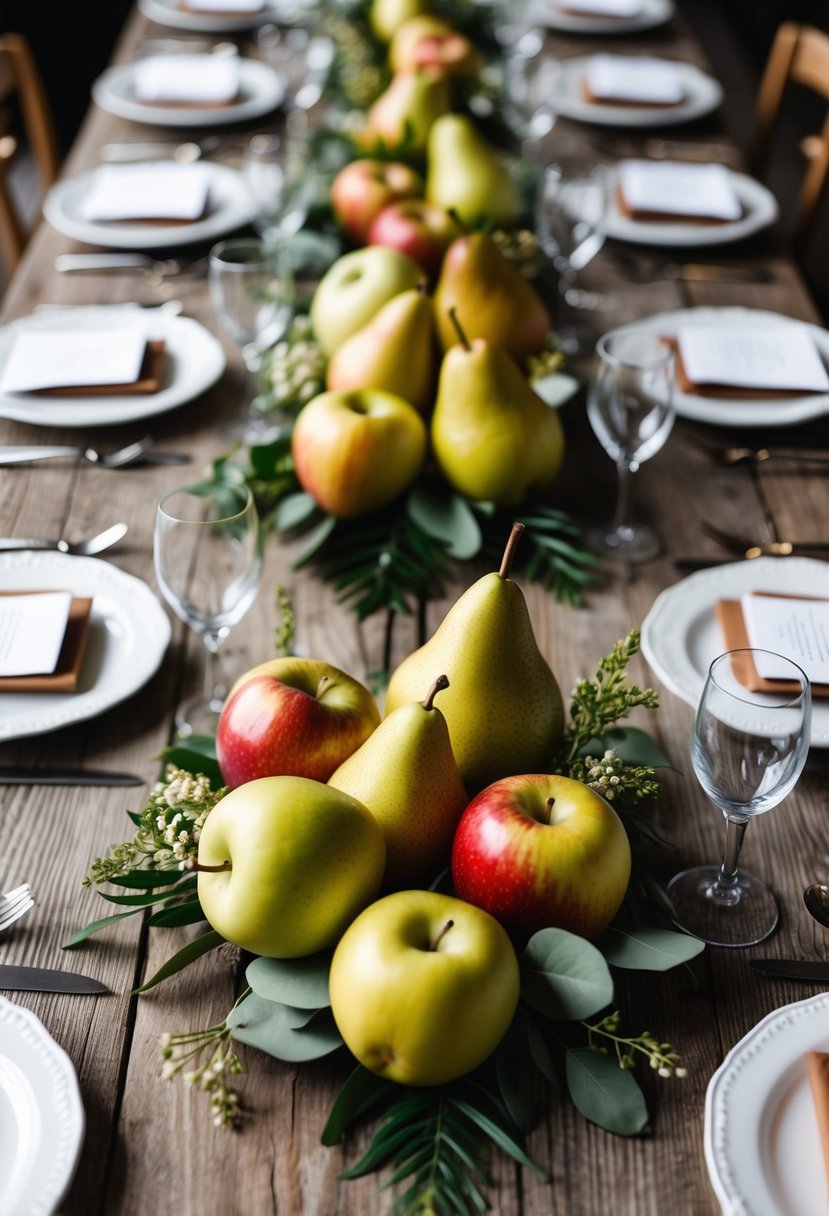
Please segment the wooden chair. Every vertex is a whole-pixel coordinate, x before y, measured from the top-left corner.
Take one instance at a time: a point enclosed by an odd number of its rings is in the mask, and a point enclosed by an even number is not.
[[[0,38],[0,173],[0,249],[7,274],[13,272],[23,251],[29,234],[9,188],[9,173],[12,159],[18,150],[16,137],[10,130],[9,119],[15,107],[36,168],[39,181],[40,201],[57,176],[58,164],[57,146],[50,112],[40,75],[26,40],[18,34],[6,34]]]
[[[790,83],[796,83],[812,90],[829,101],[829,35],[814,27],[787,22],[778,29],[765,69],[758,96],[751,164],[759,171],[765,165],[784,95]],[[796,250],[801,254],[810,237],[829,175],[829,109],[820,134],[808,136],[801,141],[800,148],[807,162],[798,200],[792,240]]]

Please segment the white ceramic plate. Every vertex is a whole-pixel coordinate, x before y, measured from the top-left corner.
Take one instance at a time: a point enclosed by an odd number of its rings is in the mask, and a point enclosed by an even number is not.
[[[611,238],[635,244],[677,247],[704,247],[728,244],[744,239],[773,224],[779,215],[775,197],[765,186],[746,175],[727,170],[733,187],[741,206],[741,215],[737,220],[714,224],[699,224],[678,220],[659,221],[634,219],[620,213],[615,202],[615,191],[612,191],[608,216],[605,225],[605,233]]]
[[[698,705],[710,663],[726,649],[714,616],[714,605],[722,598],[734,599],[754,591],[809,595],[829,598],[829,562],[797,557],[780,558],[762,557],[727,564],[694,573],[664,591],[658,596],[642,624],[641,639],[642,652],[657,676],[669,690],[694,707]],[[829,747],[829,702],[815,698],[813,704],[811,744],[816,747]]]
[[[175,248],[193,243],[215,241],[251,222],[256,209],[248,187],[240,173],[223,165],[205,162],[210,175],[207,213],[202,219],[186,224],[152,224],[139,222],[111,223],[90,221],[83,217],[80,210],[82,201],[90,187],[95,170],[60,181],[46,195],[43,206],[45,218],[61,233],[80,242],[116,249],[147,250]]]
[[[174,28],[207,33],[221,33],[253,29],[262,24],[278,21],[279,10],[268,6],[254,13],[209,13],[193,12],[179,6],[179,0],[139,0],[138,7],[144,16],[160,24]]]
[[[653,28],[670,20],[674,12],[673,0],[644,0],[639,13],[630,17],[611,17],[576,14],[564,11],[552,0],[536,0],[536,10],[537,20],[546,27],[568,33],[606,35],[621,35]]]
[[[39,425],[59,427],[87,427],[116,425],[154,416],[193,400],[209,389],[221,377],[226,362],[223,349],[215,337],[194,319],[171,315],[160,310],[140,310],[139,315],[148,315],[148,336],[164,338],[166,355],[162,383],[158,392],[149,394],[77,397],[56,397],[27,393],[0,393],[0,416]],[[7,358],[13,338],[17,333],[39,329],[78,330],[91,327],[102,329],[122,323],[126,306],[80,306],[72,308],[39,311],[0,328],[0,369]]]
[[[132,695],[157,671],[172,635],[169,620],[156,597],[145,583],[104,560],[49,552],[24,551],[0,553],[0,584],[5,591],[52,589],[70,590],[75,595],[93,597],[89,634],[76,693],[0,693],[0,741],[40,734],[96,716]]]
[[[829,414],[829,394],[813,393],[799,397],[768,399],[702,397],[676,391],[674,403],[677,414],[701,422],[729,427],[772,427],[793,425]],[[698,325],[728,327],[767,328],[771,326],[806,326],[825,364],[829,367],[829,332],[817,326],[764,310],[743,308],[695,308],[656,314],[624,327],[654,332],[666,337],[675,337],[681,327]]]
[[[721,102],[723,94],[720,84],[693,65],[679,62],[674,65],[682,82],[684,97],[679,104],[668,106],[615,105],[611,103],[590,103],[584,97],[582,88],[590,57],[580,57],[563,61],[547,104],[556,113],[567,118],[598,125],[627,128],[671,126],[693,121],[715,110]]]
[[[73,1063],[34,1014],[0,996],[0,1211],[6,1216],[48,1216],[55,1211],[71,1182],[84,1135],[85,1117]]]
[[[829,992],[779,1008],[763,1019],[732,1049],[709,1083],[705,1108],[705,1156],[711,1181],[725,1216],[809,1216],[826,1209],[826,1184],[818,1128],[803,1056],[808,1050],[829,1051]]]
[[[135,63],[127,63],[108,69],[92,85],[93,100],[104,110],[131,121],[166,126],[195,128],[202,127],[216,128],[224,125],[251,120],[274,111],[284,98],[284,84],[271,67],[257,60],[241,59],[239,63],[239,92],[236,101],[226,106],[208,107],[167,106],[155,104],[146,104],[136,100],[134,88]]]

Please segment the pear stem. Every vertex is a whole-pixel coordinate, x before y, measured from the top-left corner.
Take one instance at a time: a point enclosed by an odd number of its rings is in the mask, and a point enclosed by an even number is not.
[[[471,345],[467,336],[458,318],[456,308],[453,306],[448,309],[448,315],[460,342],[466,351],[471,351]]]
[[[231,870],[232,866],[230,860],[216,865],[201,864],[196,858],[189,858],[185,864],[185,868],[190,871],[213,873],[226,872]]]
[[[327,675],[323,675],[318,684],[315,694],[316,699],[319,699],[324,693],[332,682],[331,677]]]
[[[502,580],[506,580],[509,576],[510,571],[515,551],[521,536],[525,529],[525,525],[520,522],[515,522],[512,526],[511,532],[505,548],[499,572],[499,576]]]
[[[450,918],[441,928],[435,938],[429,946],[429,951],[436,951],[440,942],[448,931],[453,927],[454,921]]]
[[[457,226],[463,233],[468,234],[470,233],[470,228],[461,218],[455,208],[450,208],[447,213]]]
[[[551,820],[554,805],[556,801],[554,797],[549,797],[546,801],[546,812],[545,821],[548,825]]]
[[[439,676],[435,681],[426,698],[422,704],[424,709],[428,710],[432,710],[435,695],[440,691],[449,687],[449,682],[448,678],[445,674]]]

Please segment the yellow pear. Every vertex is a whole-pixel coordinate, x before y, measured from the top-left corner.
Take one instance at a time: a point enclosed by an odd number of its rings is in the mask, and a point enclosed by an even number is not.
[[[429,12],[430,8],[429,0],[372,0],[369,16],[371,27],[376,37],[382,41],[389,42],[398,28],[413,17]]]
[[[435,695],[449,686],[447,676],[438,677],[424,701],[401,704],[375,730],[362,746],[340,765],[327,784],[357,799],[366,805],[383,833],[386,843],[386,868],[382,886],[387,890],[418,886],[433,879],[449,860],[455,829],[468,800],[453,753],[446,721],[434,702]]]
[[[457,600],[431,639],[405,659],[392,676],[387,696],[387,714],[415,699],[433,670],[446,671],[450,684],[441,699],[441,709],[447,723],[452,748],[464,785],[470,795],[508,775],[547,772],[563,734],[564,715],[560,690],[551,669],[538,649],[524,596],[509,574],[513,553],[524,525],[514,524],[499,572],[484,575]]]
[[[447,112],[450,106],[449,78],[438,68],[424,67],[397,72],[385,92],[373,103],[366,116],[366,123],[358,138],[361,145],[371,148],[378,143],[392,149],[402,146],[412,153],[422,153],[425,149],[429,132],[436,119]]]
[[[427,150],[428,165],[426,191],[427,199],[447,211],[454,211],[467,225],[475,225],[484,219],[498,224],[511,225],[518,217],[520,206],[517,188],[507,169],[493,149],[485,141],[472,120],[467,116],[453,113],[437,118],[429,131]]]
[[[389,51],[389,64],[393,72],[417,66],[436,66],[451,74],[471,75],[479,71],[482,65],[481,56],[468,38],[456,30],[447,22],[430,14],[413,16],[397,28],[391,41]]]

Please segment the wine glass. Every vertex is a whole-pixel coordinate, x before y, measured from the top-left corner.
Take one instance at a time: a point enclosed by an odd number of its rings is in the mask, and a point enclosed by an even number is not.
[[[226,693],[219,653],[221,643],[250,608],[256,596],[261,572],[261,551],[258,517],[251,492],[247,486],[201,483],[174,490],[163,497],[157,507],[154,535],[154,563],[161,594],[179,618],[201,636],[211,661],[207,667],[205,697],[188,703],[177,711],[176,723],[180,736],[214,733]]]
[[[726,946],[753,945],[774,931],[779,913],[775,895],[762,881],[737,867],[748,821],[774,807],[788,795],[801,774],[810,745],[811,693],[808,677],[794,661],[771,652],[746,648],[721,655],[711,664],[697,713],[691,741],[691,763],[704,792],[722,811],[726,821],[726,836],[722,864],[695,867],[674,876],[667,888],[674,905],[674,923],[711,944]],[[780,692],[752,692],[737,677],[764,667],[770,662],[781,683]]]
[[[630,478],[643,462],[660,450],[668,438],[674,422],[672,403],[676,359],[672,345],[661,337],[637,330],[620,330],[606,335],[597,342],[598,367],[588,393],[587,412],[592,428],[604,449],[617,464],[619,486],[615,516],[610,524],[591,532],[589,542],[602,555],[634,565],[649,560],[660,552],[661,543],[657,533],[647,525],[633,523],[629,514]]]
[[[303,131],[303,119],[299,117],[287,123],[285,140],[274,134],[260,134],[251,139],[246,153],[243,173],[256,209],[253,224],[266,246],[277,247],[288,238],[295,236],[305,225],[309,211],[319,193],[318,178],[313,166],[308,163],[306,142]]]

